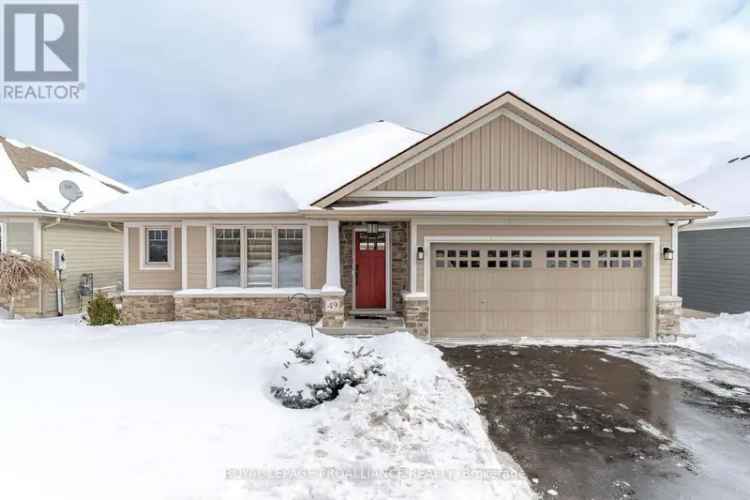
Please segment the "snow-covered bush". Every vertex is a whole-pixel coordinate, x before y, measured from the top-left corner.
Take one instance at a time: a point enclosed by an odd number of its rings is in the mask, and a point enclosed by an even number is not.
[[[291,349],[292,357],[283,363],[283,367],[273,381],[270,388],[272,395],[288,408],[301,409],[311,408],[326,401],[330,401],[336,398],[344,387],[357,387],[373,376],[383,376],[383,362],[380,356],[362,346],[357,349],[347,350],[342,342],[318,339],[303,341]]]

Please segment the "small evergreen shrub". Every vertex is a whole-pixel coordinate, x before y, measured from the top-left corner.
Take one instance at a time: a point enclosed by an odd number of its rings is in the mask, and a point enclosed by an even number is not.
[[[366,351],[363,346],[353,351],[342,350],[339,352],[329,349],[320,354],[313,345],[306,344],[304,341],[289,350],[294,354],[294,360],[285,362],[280,376],[276,382],[271,384],[271,393],[285,407],[295,409],[309,409],[336,398],[345,386],[356,387],[366,382],[373,376],[384,376],[384,367],[382,358],[371,350]]]
[[[119,323],[119,313],[114,303],[111,299],[100,293],[97,293],[93,299],[89,303],[87,307],[87,314],[89,326],[99,326]]]

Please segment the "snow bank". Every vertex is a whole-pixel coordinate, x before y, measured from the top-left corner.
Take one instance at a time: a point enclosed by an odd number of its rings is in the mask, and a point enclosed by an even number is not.
[[[271,395],[269,389],[284,362],[289,359],[289,348],[311,338],[310,327],[287,322],[254,320],[154,324],[129,327],[87,327],[74,317],[58,319],[15,321],[0,320],[0,393],[5,401],[0,416],[0,498],[112,499],[155,498],[448,498],[532,498],[528,483],[509,457],[495,452],[483,429],[471,397],[453,370],[442,361],[440,351],[404,333],[368,339],[334,338],[317,334],[314,340],[321,353],[373,349],[383,358],[385,374],[357,387],[344,389],[336,399],[307,410],[286,409]]]
[[[705,208],[695,205],[685,205],[670,197],[624,189],[610,188],[588,188],[566,191],[544,191],[490,192],[455,194],[427,199],[398,201],[362,206],[348,206],[336,207],[336,211],[355,211],[382,212],[398,211],[411,212],[508,212],[627,212],[690,213],[698,215],[708,212]]]
[[[702,319],[682,319],[682,333],[695,337],[680,340],[680,344],[691,349],[711,355],[724,361],[750,369],[750,312],[735,315],[723,314],[717,317]]]

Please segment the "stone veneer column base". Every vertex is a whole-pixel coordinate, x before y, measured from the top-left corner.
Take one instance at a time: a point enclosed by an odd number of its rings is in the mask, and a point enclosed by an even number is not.
[[[125,294],[122,298],[122,305],[121,320],[123,324],[128,325],[147,323],[173,321],[175,320],[175,301],[173,296],[168,294],[154,295],[129,295]]]
[[[345,292],[342,290],[337,291],[323,292],[321,295],[322,317],[321,326],[324,328],[343,328],[345,320],[345,307],[344,300]]]
[[[430,335],[429,300],[425,295],[411,295],[403,293],[404,305],[404,316],[405,324],[410,333],[420,338],[428,339]]]
[[[680,320],[682,315],[682,298],[677,296],[660,296],[656,298],[656,337],[661,340],[675,339],[681,332]]]

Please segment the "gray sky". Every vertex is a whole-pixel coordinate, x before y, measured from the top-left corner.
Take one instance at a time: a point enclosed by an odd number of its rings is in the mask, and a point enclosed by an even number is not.
[[[380,119],[430,132],[508,88],[633,162],[670,182],[685,180],[713,162],[750,151],[747,139],[750,132],[750,8],[747,1],[732,0],[655,2],[651,1],[531,2],[457,1],[327,1],[89,0],[88,5],[88,98],[85,104],[0,104],[0,134],[54,151],[139,188]]]

